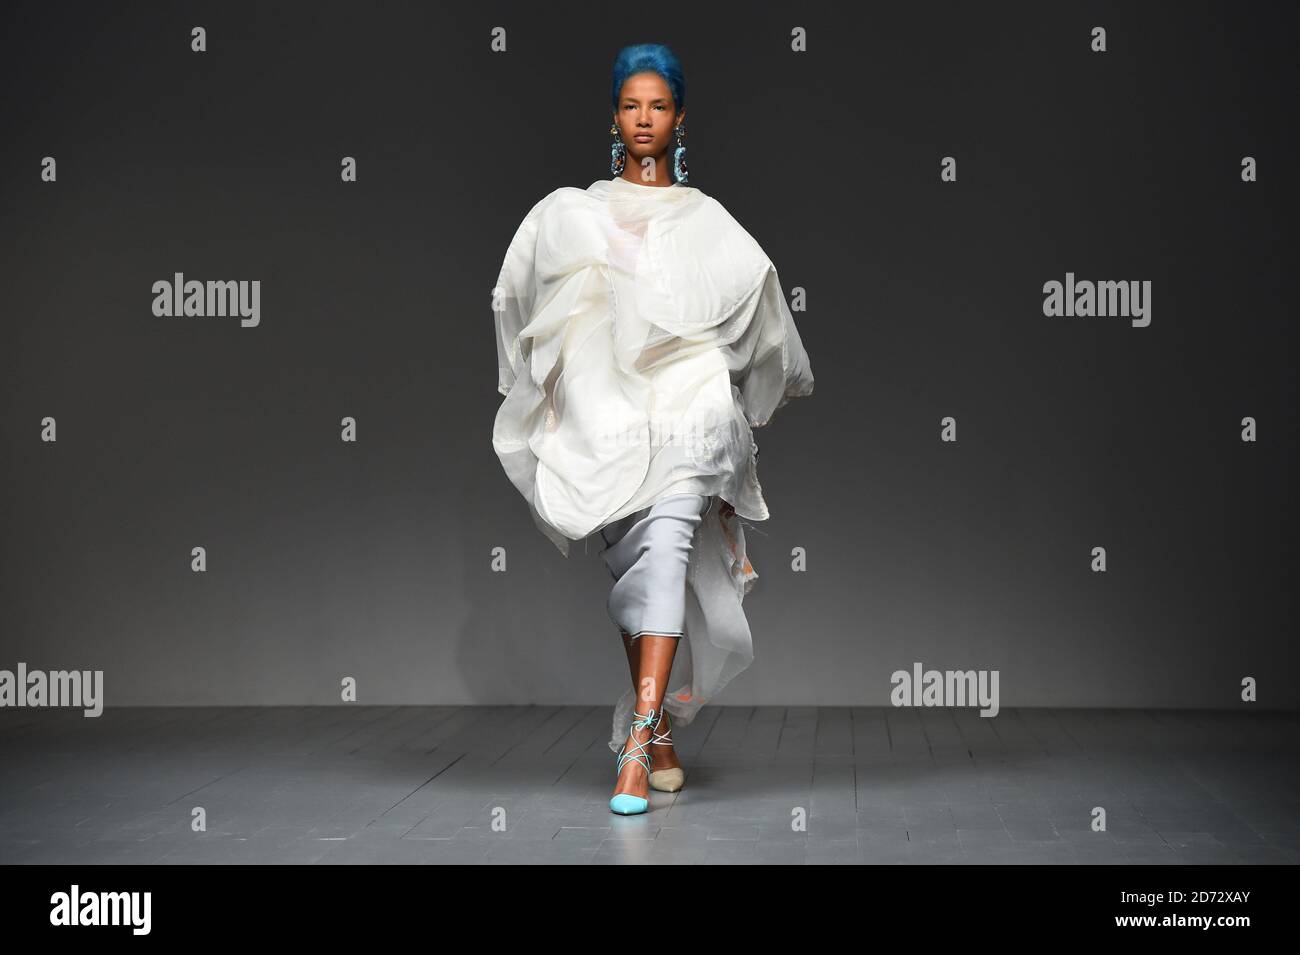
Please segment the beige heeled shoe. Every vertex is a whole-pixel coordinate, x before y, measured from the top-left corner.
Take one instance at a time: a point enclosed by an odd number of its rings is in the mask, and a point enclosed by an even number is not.
[[[680,767],[650,771],[648,780],[650,787],[658,791],[669,792],[677,792],[684,786],[684,771]],[[655,724],[651,741],[651,745],[672,745],[671,734],[671,720],[666,710],[661,708],[660,719]],[[667,719],[667,732],[659,733],[659,722]]]

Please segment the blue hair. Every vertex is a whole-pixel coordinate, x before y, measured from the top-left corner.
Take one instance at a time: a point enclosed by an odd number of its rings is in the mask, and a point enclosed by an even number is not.
[[[613,66],[612,104],[617,111],[622,87],[629,76],[649,70],[660,75],[668,85],[673,97],[675,108],[679,111],[685,107],[685,81],[680,63],[670,48],[661,44],[638,44],[625,47],[619,51]]]

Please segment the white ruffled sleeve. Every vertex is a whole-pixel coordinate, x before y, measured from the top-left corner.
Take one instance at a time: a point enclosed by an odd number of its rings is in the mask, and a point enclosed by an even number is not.
[[[507,396],[518,377],[527,367],[527,353],[521,353],[520,333],[530,320],[536,294],[534,265],[540,214],[547,198],[536,204],[520,224],[509,246],[492,293],[498,363],[498,392]]]
[[[751,427],[766,426],[774,414],[792,398],[811,395],[815,385],[809,359],[782,290],[774,266],[767,273],[759,291],[754,316],[738,344],[746,362],[735,384],[739,388],[747,419]]]

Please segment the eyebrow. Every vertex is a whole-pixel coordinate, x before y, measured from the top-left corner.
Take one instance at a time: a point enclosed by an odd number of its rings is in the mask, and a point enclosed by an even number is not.
[[[666,103],[670,101],[670,99],[659,97],[649,101],[653,103],[660,102]],[[623,96],[622,101],[640,102],[640,100],[634,97],[628,96]]]

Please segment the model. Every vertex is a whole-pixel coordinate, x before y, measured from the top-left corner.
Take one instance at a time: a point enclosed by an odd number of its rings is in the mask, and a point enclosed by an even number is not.
[[[646,812],[650,788],[676,792],[685,779],[670,740],[673,718],[683,726],[753,660],[752,639],[741,603],[757,576],[747,557],[741,518],[759,522],[770,517],[757,477],[758,450],[751,429],[765,425],[790,398],[813,393],[812,370],[774,268],[758,244],[717,201],[686,182],[685,80],[675,54],[660,44],[641,44],[620,50],[613,68],[612,179],[554,190],[530,209],[510,244],[493,293],[501,402],[492,441],[506,473],[527,502],[534,522],[567,557],[570,544],[599,531],[606,546],[601,552],[614,580],[607,608],[621,634],[633,680],[615,707],[610,747],[618,754],[611,811],[625,815]]]

